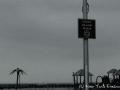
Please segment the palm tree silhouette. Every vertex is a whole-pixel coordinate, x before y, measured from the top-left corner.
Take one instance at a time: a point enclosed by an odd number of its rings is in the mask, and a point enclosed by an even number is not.
[[[17,68],[13,70],[12,71],[10,74],[10,75],[16,73],[17,73],[17,77],[16,84],[16,90],[17,90],[17,88],[20,83],[20,76],[22,73],[22,75],[27,73],[25,72],[21,69],[19,68]]]

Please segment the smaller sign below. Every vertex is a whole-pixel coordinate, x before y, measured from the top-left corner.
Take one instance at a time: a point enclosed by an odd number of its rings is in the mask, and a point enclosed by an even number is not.
[[[78,38],[88,38],[95,39],[96,37],[96,31],[95,33],[96,29],[95,24],[95,20],[87,19],[78,19]]]

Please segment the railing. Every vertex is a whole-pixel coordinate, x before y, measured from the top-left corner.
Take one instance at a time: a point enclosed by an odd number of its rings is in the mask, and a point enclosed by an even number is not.
[[[12,89],[11,90],[16,88],[16,87],[20,89],[21,89],[34,90],[32,89],[36,90],[40,89],[41,90],[49,90],[53,89],[51,90],[56,89],[54,90],[59,89],[59,90],[62,89],[60,90],[66,89],[67,90],[68,89],[73,90],[74,85],[72,84],[66,84],[60,83],[62,84],[21,84],[17,86],[14,84],[0,84],[0,90],[3,89],[7,89],[5,90],[10,89],[8,90]]]

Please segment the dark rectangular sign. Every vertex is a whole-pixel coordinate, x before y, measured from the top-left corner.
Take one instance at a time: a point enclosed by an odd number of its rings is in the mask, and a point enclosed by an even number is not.
[[[78,38],[88,38],[95,39],[96,37],[96,33],[95,30],[96,32],[95,20],[87,19],[78,19]]]

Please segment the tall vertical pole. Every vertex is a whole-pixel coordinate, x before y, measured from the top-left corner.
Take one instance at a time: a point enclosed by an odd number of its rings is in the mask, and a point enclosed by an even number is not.
[[[84,58],[84,62],[83,60],[84,64],[84,90],[88,90],[90,88],[88,87],[89,81],[89,74],[88,76],[89,72],[89,52],[88,48],[89,50],[88,45],[88,38],[84,38],[83,41],[83,48]],[[88,5],[87,0],[83,0],[83,19],[88,19]]]

